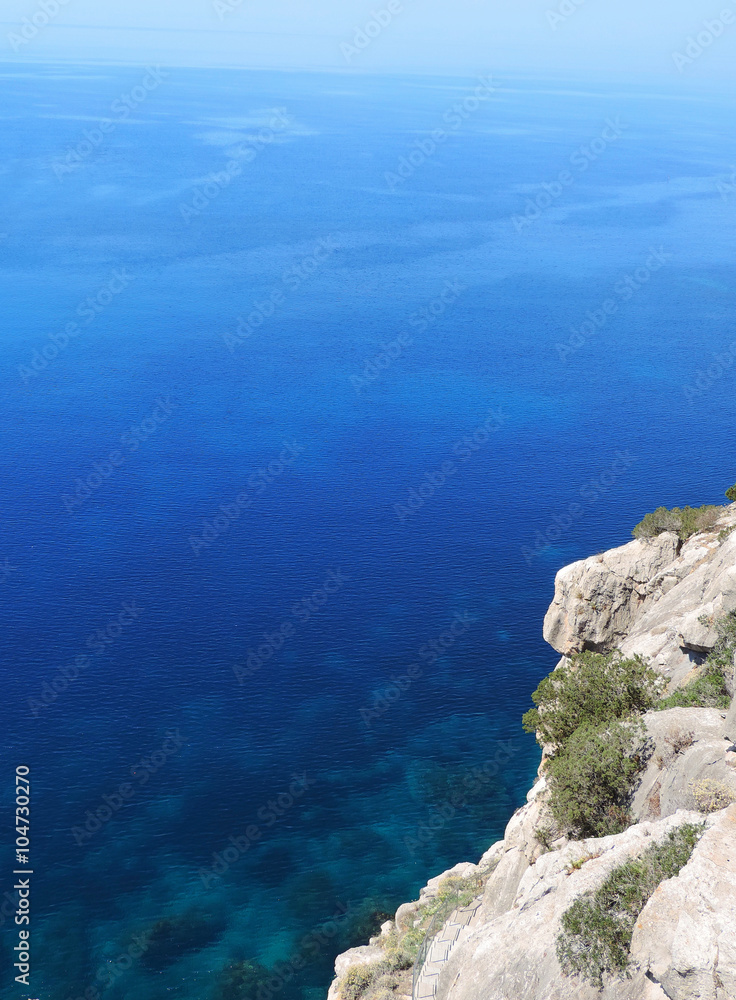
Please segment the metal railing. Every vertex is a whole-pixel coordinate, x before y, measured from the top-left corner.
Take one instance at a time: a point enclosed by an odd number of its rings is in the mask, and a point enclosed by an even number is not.
[[[434,913],[428,926],[413,966],[412,981],[412,1000],[418,1000],[416,993],[417,985],[434,940],[442,930],[448,918],[454,910],[462,909],[482,900],[488,880],[499,864],[500,858],[496,857],[482,869],[478,869],[473,880],[459,880]],[[435,987],[433,994],[437,992]]]
[[[431,919],[413,966],[412,985],[412,1000],[416,1000],[416,987],[434,939],[442,929],[451,913],[460,906],[460,891],[455,889],[442,903]]]

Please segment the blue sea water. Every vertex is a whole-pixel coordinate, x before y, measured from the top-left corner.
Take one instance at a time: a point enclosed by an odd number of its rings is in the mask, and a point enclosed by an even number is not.
[[[0,378],[5,417],[0,479],[2,687],[3,824],[11,825],[14,767],[32,769],[33,994],[49,999],[316,1000],[325,994],[336,952],[362,942],[430,877],[461,860],[477,860],[524,799],[540,756],[519,726],[532,690],[557,660],[540,633],[558,567],[629,539],[632,525],[657,505],[716,502],[734,480],[735,146],[732,97],[666,88],[509,79],[474,104],[475,80],[217,72],[171,68],[146,92],[141,69],[15,66],[3,76],[2,347]],[[2,911],[3,990],[12,996],[12,922]],[[4,837],[3,892],[11,890],[13,858]]]

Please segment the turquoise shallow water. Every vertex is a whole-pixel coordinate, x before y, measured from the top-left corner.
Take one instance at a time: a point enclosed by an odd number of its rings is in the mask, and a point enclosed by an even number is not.
[[[138,69],[28,69],[5,72],[2,112],[13,155],[5,169],[2,231],[4,330],[0,376],[7,414],[2,462],[3,725],[11,764],[28,763],[34,782],[34,991],[45,998],[233,1000],[258,995],[257,984],[237,978],[241,962],[258,963],[268,997],[315,1000],[325,994],[336,952],[366,939],[381,919],[441,869],[483,853],[524,798],[539,760],[535,743],[519,729],[532,690],[557,659],[541,639],[541,624],[560,565],[628,539],[632,525],[657,504],[718,502],[733,479],[734,221],[732,107],[718,97],[508,79],[470,111],[476,81],[170,71],[122,116],[144,78]]]

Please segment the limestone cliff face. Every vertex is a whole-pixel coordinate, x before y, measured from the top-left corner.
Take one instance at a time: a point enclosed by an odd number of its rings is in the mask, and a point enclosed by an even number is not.
[[[637,540],[608,552],[568,565],[557,574],[554,599],[544,619],[544,638],[563,656],[584,649],[603,651],[618,647],[627,655],[641,654],[678,686],[688,672],[699,663],[716,642],[716,634],[698,621],[702,616],[717,617],[736,609],[736,530],[726,534],[736,523],[736,504],[731,505],[710,532],[696,534],[682,544],[673,533],[665,533],[653,539]]]
[[[613,869],[639,855],[655,840],[661,840],[669,830],[685,822],[703,822],[701,814],[682,810],[662,821],[637,824],[618,836],[572,843],[539,858],[534,865],[526,868],[518,882],[510,908],[479,928],[452,952],[440,978],[437,1000],[630,1000],[732,1000],[736,995],[736,955],[732,926],[736,894],[736,806],[707,817],[708,830],[681,875],[662,884],[641,913],[632,944],[634,967],[631,979],[606,985],[602,992],[576,977],[563,977],[557,960],[555,945],[563,912],[584,892],[596,889]],[[570,867],[588,857],[577,871]]]
[[[652,752],[631,804],[635,824],[617,836],[573,842],[560,838],[546,853],[535,834],[545,819],[545,781],[542,767],[525,805],[511,817],[503,840],[491,846],[479,863],[496,865],[486,885],[478,920],[457,941],[438,976],[436,1000],[736,1000],[736,804],[704,815],[693,790],[704,778],[736,793],[736,697],[729,712],[705,708],[678,708],[644,715]],[[635,542],[566,567],[557,574],[554,600],[543,623],[545,639],[565,657],[584,648],[602,651],[619,648],[627,655],[640,654],[669,679],[671,690],[688,681],[716,640],[716,634],[701,617],[715,618],[736,608],[736,529],[736,504],[730,506],[713,530],[692,537],[683,544],[672,534]],[[705,821],[707,829],[680,875],[663,883],[642,911],[633,936],[631,978],[607,983],[602,993],[577,977],[564,977],[554,949],[562,914],[581,893],[598,888],[613,868],[638,855],[677,825]],[[354,949],[337,960],[338,976],[355,962],[376,960],[381,954],[379,938],[369,948]],[[417,904],[403,904],[395,920],[400,927],[410,926]],[[443,876],[433,879],[422,893],[425,900],[435,892]],[[337,979],[330,992],[332,1000],[341,1000]],[[466,863],[463,873],[479,869]]]

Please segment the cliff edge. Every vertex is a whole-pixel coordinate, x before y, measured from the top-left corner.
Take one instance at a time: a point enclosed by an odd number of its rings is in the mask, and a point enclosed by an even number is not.
[[[729,506],[710,529],[683,541],[669,531],[566,566],[557,574],[554,598],[544,622],[544,637],[562,656],[559,666],[576,668],[577,656],[589,654],[641,657],[660,677],[667,700],[641,714],[642,740],[629,800],[626,828],[612,835],[577,838],[551,823],[548,749],[526,803],[511,818],[502,841],[493,844],[476,865],[466,862],[430,881],[416,902],[404,904],[370,944],[338,956],[330,1000],[396,1000],[412,995],[411,976],[394,971],[408,964],[402,942],[417,942],[430,930],[413,985],[415,1000],[659,1000],[736,1000],[736,699],[734,695],[734,644],[724,646],[720,625],[736,608],[736,504]],[[589,957],[578,948],[578,966],[571,970],[559,941],[576,926],[565,914],[590,915],[627,877],[629,897],[657,857],[665,873],[634,913],[620,972],[608,972],[598,980],[580,972]],[[724,687],[720,703],[704,707],[693,697],[673,699],[672,694],[697,691],[718,653]],[[596,929],[587,948],[594,954],[602,930]],[[627,908],[619,902],[614,923]],[[668,868],[678,850],[678,863]]]

